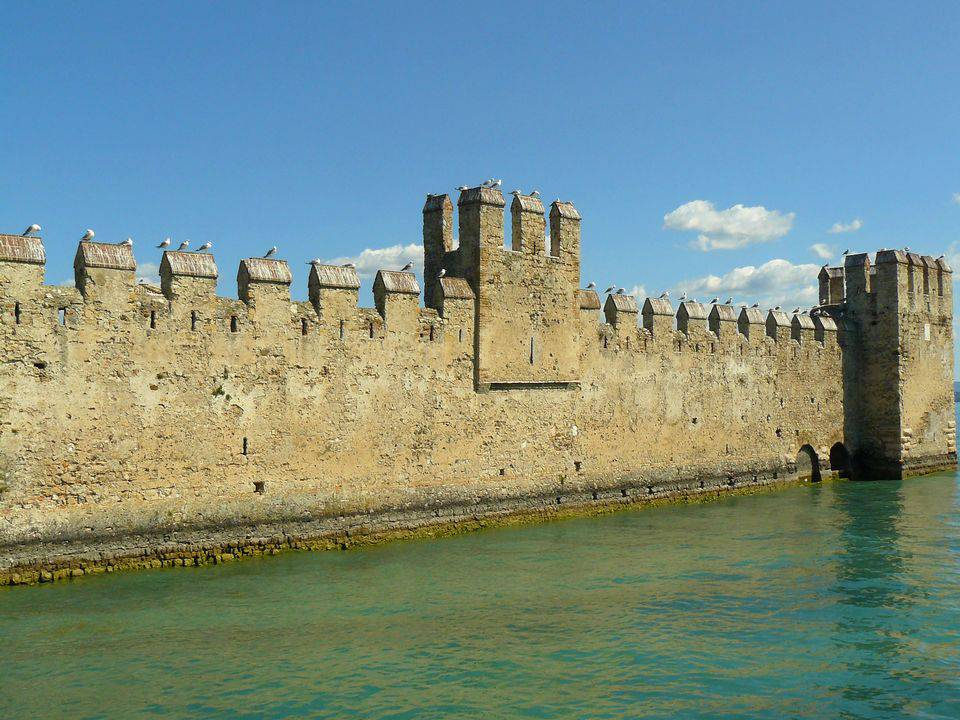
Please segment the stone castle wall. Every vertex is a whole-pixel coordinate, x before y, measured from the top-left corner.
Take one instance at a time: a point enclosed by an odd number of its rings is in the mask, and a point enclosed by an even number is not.
[[[86,242],[77,253],[77,289],[42,285],[42,244],[24,261],[23,239],[0,235],[0,573],[70,561],[70,557],[134,553],[189,537],[191,544],[212,536],[240,543],[259,527],[303,537],[358,525],[376,527],[492,513],[505,508],[616,502],[760,483],[792,476],[801,447],[813,449],[826,472],[832,447],[848,440],[843,337],[831,319],[682,304],[677,331],[670,302],[648,299],[641,313],[633,297],[609,297],[603,311],[596,293],[579,290],[579,216],[570,204],[554,205],[550,218],[555,242],[547,243],[541,225],[523,226],[518,248],[503,248],[502,199],[461,209],[460,248],[452,248],[443,234],[453,213],[444,195],[424,207],[428,307],[419,306],[419,287],[410,273],[381,272],[373,285],[377,308],[357,308],[359,280],[351,268],[312,266],[307,302],[290,301],[290,270],[283,261],[252,259],[240,263],[237,300],[215,296],[217,269],[212,256],[166,252],[160,289],[135,284],[132,249]],[[913,453],[956,457],[952,430],[938,419],[912,422]],[[935,353],[916,352],[908,359],[925,375],[932,362],[942,372],[936,381],[901,383],[912,402],[941,404],[946,370]],[[951,324],[936,324],[936,344],[945,345]],[[437,265],[449,274],[437,280]]]

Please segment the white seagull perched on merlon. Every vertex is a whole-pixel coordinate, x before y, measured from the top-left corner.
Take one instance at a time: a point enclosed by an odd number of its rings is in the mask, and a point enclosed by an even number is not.
[[[342,265],[342,267],[347,268],[355,269],[356,267],[355,263],[351,262],[347,262]]]
[[[277,247],[273,245],[263,256],[263,258],[269,258],[276,254],[277,252]]]
[[[609,294],[615,291],[616,290],[616,286],[610,286],[605,290],[603,294]]]
[[[533,189],[535,190],[531,191],[530,196],[531,197],[539,198],[541,193],[538,189]]]
[[[412,262],[408,262],[401,268],[400,268],[399,272],[406,272],[410,271],[413,267],[413,263]]]
[[[719,303],[719,299],[720,298],[716,297],[712,299],[709,304],[715,304]]]
[[[312,266],[322,264],[322,262],[320,258],[315,258],[305,263]]]
[[[212,242],[208,241],[200,246],[194,251],[197,252],[201,252],[209,250],[212,248]]]
[[[180,243],[180,244],[178,248],[178,251],[186,251],[190,244],[190,240],[185,240]]]
[[[23,237],[26,237],[34,233],[39,233],[41,230],[41,226],[38,224],[31,224],[22,234]]]
[[[659,297],[659,299],[666,299],[669,297],[669,293],[668,291],[664,291]]]
[[[446,272],[447,272],[445,268],[441,268],[441,269],[438,274],[438,278],[442,278],[446,276]]]
[[[85,241],[87,242],[92,241],[95,236],[95,232],[91,229],[87,229],[83,235],[80,241]]]
[[[117,244],[123,246],[132,247],[134,243],[133,242],[133,238],[129,237],[127,239]]]
[[[168,237],[156,246],[159,249],[164,249],[170,246],[172,240]]]
[[[616,294],[619,295],[625,295],[626,291],[625,292],[625,288],[621,287],[617,289]]]
[[[587,284],[586,289],[589,290],[595,290],[596,286],[595,282],[592,282],[592,281]]]

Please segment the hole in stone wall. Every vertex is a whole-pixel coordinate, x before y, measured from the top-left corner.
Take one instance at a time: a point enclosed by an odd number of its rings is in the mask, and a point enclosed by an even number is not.
[[[593,500],[597,500],[598,498],[598,493],[597,491],[593,491],[592,494],[592,498]]]
[[[42,370],[47,368],[47,363],[43,361],[38,361],[33,363],[35,368]]]
[[[582,462],[578,460],[574,461],[575,471],[580,472],[582,468]]]
[[[628,489],[624,488],[622,489],[621,490],[621,496],[623,497],[627,497],[627,490]]]
[[[195,310],[191,311],[191,330],[196,330],[197,314]]]
[[[65,326],[66,322],[66,308],[58,308],[58,322],[61,326]]]
[[[308,333],[308,322],[306,318],[301,318],[301,332],[302,336],[306,336]]]
[[[243,437],[242,442],[242,454],[246,456],[247,454],[248,456],[248,439],[247,437]]]
[[[434,341],[434,326],[431,325],[429,329],[429,339],[431,342]]]
[[[775,433],[778,438],[781,438],[782,436],[782,432],[781,428],[776,428]]]
[[[339,322],[339,338],[342,340],[344,337],[344,320],[341,319]]]
[[[258,494],[264,494],[265,490],[265,481],[253,481],[254,488],[254,492]]]
[[[239,328],[238,327],[238,320],[236,316],[231,316],[230,321],[230,333],[237,333]]]
[[[369,336],[371,339],[374,338],[374,326],[373,321],[369,322]]]
[[[21,321],[21,306],[19,302],[16,302],[14,308],[14,315],[15,323],[20,325]]]
[[[458,336],[459,340],[458,341],[462,343],[463,341],[463,330],[461,327],[458,332]]]
[[[156,329],[156,311],[152,310],[150,312],[149,325],[151,329]]]
[[[603,338],[603,346],[605,349],[608,348],[608,339],[605,335]]]
[[[529,360],[530,364],[534,364],[534,338],[530,337],[530,341]]]
[[[499,473],[500,476],[504,476],[505,474],[505,468],[500,468]]]
[[[705,487],[705,483],[702,479],[699,483],[699,488],[702,489]]]

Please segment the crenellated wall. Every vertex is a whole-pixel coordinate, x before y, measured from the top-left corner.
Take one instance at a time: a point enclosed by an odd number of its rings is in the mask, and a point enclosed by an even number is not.
[[[43,243],[37,238],[0,237],[0,571],[70,562],[94,552],[103,562],[178,542],[199,546],[208,538],[248,539],[268,529],[285,537],[319,536],[356,527],[393,528],[563,504],[612,503],[770,482],[795,475],[799,453],[813,451],[826,474],[836,444],[864,443],[864,425],[851,430],[849,403],[865,404],[844,388],[846,342],[832,319],[685,302],[675,312],[669,301],[610,295],[603,306],[595,292],[579,289],[580,215],[570,203],[553,203],[548,236],[542,204],[535,197],[515,196],[511,248],[503,246],[503,198],[497,190],[474,189],[460,195],[460,247],[452,244],[453,207],[448,196],[430,196],[424,209],[426,308],[414,275],[381,270],[374,282],[375,308],[357,307],[360,280],[353,267],[310,266],[308,302],[290,300],[290,269],[281,259],[243,259],[238,272],[238,300],[215,296],[218,269],[211,255],[167,251],[161,261],[161,288],[136,284],[131,247],[83,242],[76,259],[77,289],[43,286]],[[938,344],[951,343],[945,290],[932,311],[903,295],[910,363],[900,385],[910,407],[941,402],[947,369],[920,339],[930,311]],[[909,409],[911,454],[956,458],[952,426]],[[936,383],[915,381],[937,367]],[[935,283],[950,279],[943,265]]]

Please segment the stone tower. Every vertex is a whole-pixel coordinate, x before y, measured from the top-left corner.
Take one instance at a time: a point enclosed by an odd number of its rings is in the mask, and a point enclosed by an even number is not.
[[[459,247],[453,248],[452,205],[447,195],[430,195],[424,207],[425,301],[428,307],[437,307],[437,276],[442,268],[447,276],[466,279],[475,295],[474,339],[476,388],[481,391],[521,387],[553,387],[574,385],[580,378],[579,356],[580,310],[578,291],[580,271],[580,215],[572,203],[557,201],[550,206],[548,238],[545,211],[539,197],[516,194],[511,205],[512,234],[510,247],[505,247],[504,226],[505,201],[499,189],[480,187],[462,191],[458,201],[459,227]]]
[[[830,282],[840,268],[827,269],[821,278],[833,307],[838,309],[843,321],[845,433],[857,469],[866,477],[898,477],[955,466],[957,457],[953,390],[952,271],[944,260],[896,250],[878,251],[873,267],[867,254],[847,255],[842,272],[844,279],[844,297],[839,297],[836,285]]]

